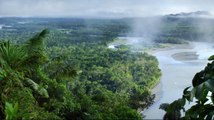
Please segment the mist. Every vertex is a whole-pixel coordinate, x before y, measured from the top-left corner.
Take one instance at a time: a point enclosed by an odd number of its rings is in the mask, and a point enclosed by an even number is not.
[[[132,22],[131,27],[131,32],[128,34],[131,34],[131,36],[140,37],[142,38],[142,43],[152,43],[150,44],[154,43],[154,39],[155,39],[157,35],[161,33],[161,28],[163,25],[163,18],[159,16],[155,17],[151,17],[143,18],[134,19]]]
[[[162,42],[166,39],[170,38],[174,38],[177,39],[173,41],[171,42],[177,44],[186,43],[182,41],[189,41],[212,42],[214,41],[214,16],[208,11],[196,11],[194,12],[185,13],[183,12],[178,13],[165,15],[161,16],[146,17],[138,18],[133,18],[130,23],[131,29],[131,31],[126,35],[128,36],[135,37],[135,41],[134,38],[127,38],[129,39],[128,44],[130,44],[135,48],[140,46],[143,47],[148,45],[152,46],[156,44],[158,42],[165,43],[171,43],[170,41],[168,41]]]
[[[139,17],[152,16],[169,14],[173,13],[186,12],[198,11],[198,10],[214,12],[214,8],[213,7],[214,1],[210,0],[197,1],[193,0],[164,0],[160,1],[154,0],[101,0],[77,0],[79,1],[73,0],[35,0],[0,0],[0,16],[5,17],[11,16],[24,17],[86,17],[111,18],[134,17]]]
[[[214,18],[201,18],[192,22],[195,23],[196,29],[200,35],[198,39],[200,40],[198,41],[204,41],[209,42],[213,41],[214,37],[213,32],[214,34]]]

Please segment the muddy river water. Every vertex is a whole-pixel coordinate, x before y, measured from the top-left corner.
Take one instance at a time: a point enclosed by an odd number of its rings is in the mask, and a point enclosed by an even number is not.
[[[185,47],[179,46],[180,47],[175,46],[169,49],[162,50],[153,52],[152,54],[157,57],[157,58],[159,62],[159,66],[162,72],[162,75],[161,80],[159,84],[154,90],[154,92],[157,96],[154,104],[142,113],[146,116],[145,119],[162,119],[163,116],[165,112],[164,111],[159,109],[160,104],[163,103],[169,103],[181,97],[182,95],[183,89],[189,86],[191,86],[191,83],[192,79],[196,73],[202,70],[206,65],[208,61],[207,60],[210,55],[214,54],[214,51],[213,44],[202,42],[192,42],[187,46],[189,47]]]

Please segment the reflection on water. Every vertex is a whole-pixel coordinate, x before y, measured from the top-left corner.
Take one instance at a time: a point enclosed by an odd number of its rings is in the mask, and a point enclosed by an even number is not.
[[[199,59],[207,59],[209,55],[210,56],[214,54],[214,50],[213,45],[212,43],[198,42],[196,42],[192,44],[196,45],[195,46],[194,50],[198,53],[195,54],[199,55]]]
[[[193,42],[195,43],[190,43],[196,46],[192,49],[174,49],[163,51],[157,52],[154,54],[157,58],[159,62],[159,67],[161,68],[162,72],[161,83],[160,81],[161,86],[159,94],[161,94],[158,96],[161,96],[158,101],[155,102],[149,109],[144,111],[144,115],[146,115],[146,119],[162,119],[162,118],[165,113],[164,111],[159,109],[160,104],[165,103],[169,103],[174,101],[182,96],[183,89],[189,86],[191,86],[192,79],[196,73],[202,70],[206,65],[208,61],[206,60],[210,55],[214,54],[214,50],[212,46],[212,44],[209,44],[201,42]],[[176,53],[180,53],[181,52],[195,52],[199,56],[197,60],[181,61],[176,60],[171,57],[172,55]]]
[[[0,24],[0,31],[2,29],[4,25],[2,24]]]

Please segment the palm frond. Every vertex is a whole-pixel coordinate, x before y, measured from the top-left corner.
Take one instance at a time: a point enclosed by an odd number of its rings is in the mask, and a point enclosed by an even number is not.
[[[26,43],[24,47],[23,48],[28,54],[28,56],[26,60],[26,63],[29,63],[32,67],[32,65],[34,66],[44,64],[47,60],[47,55],[46,55],[44,50],[45,48],[44,41],[47,36],[49,32],[47,29],[46,29],[41,32],[37,34],[28,41]]]
[[[44,40],[47,36],[49,34],[49,30],[47,29],[46,29],[41,32],[37,34],[28,41],[26,43],[28,47],[29,52],[30,52],[35,49],[42,49],[40,48],[44,47]]]
[[[0,45],[0,63],[1,67],[5,68],[18,69],[24,66],[23,65],[22,63],[25,61],[23,61],[27,56],[27,55],[23,49],[22,50],[20,46],[12,45],[11,45],[9,41],[5,41],[7,42],[1,42]]]

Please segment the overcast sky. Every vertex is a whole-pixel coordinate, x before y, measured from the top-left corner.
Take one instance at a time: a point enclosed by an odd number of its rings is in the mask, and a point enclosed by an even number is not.
[[[213,13],[214,9],[214,0],[0,0],[0,16],[19,16],[30,17],[34,16],[41,17],[139,17],[159,15],[163,15],[172,13],[187,12],[200,11],[208,11]]]

